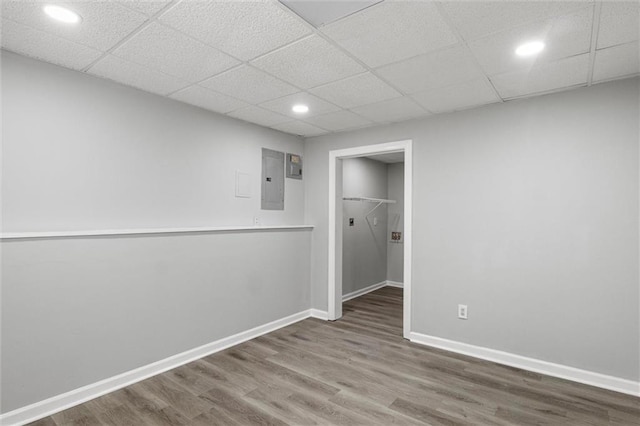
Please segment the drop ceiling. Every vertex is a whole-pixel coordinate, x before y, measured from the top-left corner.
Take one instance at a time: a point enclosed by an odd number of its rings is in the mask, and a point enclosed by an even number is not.
[[[249,122],[305,137],[396,122],[639,75],[639,2],[547,1],[355,1],[285,0],[284,4],[274,0],[239,1],[150,0],[53,2],[78,12],[83,22],[74,26],[56,23],[42,13],[42,1],[2,0],[2,49],[114,81]],[[513,53],[518,45],[534,39],[545,40],[546,49],[534,58],[519,58]],[[311,108],[305,116],[293,113],[290,107],[301,102]]]

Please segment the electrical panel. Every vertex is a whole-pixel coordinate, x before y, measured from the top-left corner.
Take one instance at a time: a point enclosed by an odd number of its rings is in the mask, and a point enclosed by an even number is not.
[[[285,155],[284,153],[263,148],[262,151],[262,181],[261,188],[262,192],[261,201],[261,208],[264,210],[284,210],[284,165]]]
[[[302,179],[302,157],[296,154],[286,153],[286,177],[294,179]]]

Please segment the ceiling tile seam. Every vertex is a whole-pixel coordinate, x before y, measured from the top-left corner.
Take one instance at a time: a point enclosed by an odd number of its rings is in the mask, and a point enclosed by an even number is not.
[[[320,37],[338,50],[357,63],[376,77],[400,93],[404,96],[407,96],[408,94],[377,73],[374,68],[372,68],[338,44],[334,40],[330,38],[321,31],[303,19],[278,1],[276,1],[280,8],[284,10],[285,12],[290,14],[303,23],[309,28],[311,29],[312,33]],[[384,4],[386,0],[370,6],[362,10],[368,10],[377,6]],[[341,79],[330,82],[324,83],[322,85],[331,83],[342,80]],[[310,90],[320,86],[320,85],[305,89]],[[361,10],[350,15],[352,16],[363,11]]]
[[[376,123],[376,122],[352,110],[355,108],[357,108],[375,104],[376,103],[388,101],[389,100],[385,100],[383,101],[378,101],[371,103],[357,106],[349,108],[342,108],[341,106],[341,110],[327,113],[319,115],[319,116],[326,115],[333,113],[340,112],[344,111],[349,112],[363,119],[372,123]],[[391,100],[396,99],[400,99],[398,98],[392,98]],[[312,118],[314,117],[310,117],[308,118]],[[400,96],[403,97],[405,96]]]
[[[264,73],[276,79],[281,82],[294,87],[300,92],[305,92],[308,90],[288,81],[287,81],[268,71],[258,67],[251,63],[251,62],[276,51],[287,47],[304,39],[313,35],[311,34],[307,34],[296,39],[282,46],[280,46],[256,57],[248,60],[242,60],[232,55],[209,44],[204,42],[168,25],[158,21],[159,24],[166,26],[182,34],[191,39],[203,44],[224,54],[229,56],[239,62],[237,65],[201,79],[195,82],[190,82],[189,86],[183,88],[170,93],[170,95],[178,91],[194,86],[200,86],[200,84],[207,80],[218,76],[245,65]],[[289,95],[284,95],[270,100],[279,99]],[[256,106],[260,104],[251,104]]]
[[[209,76],[195,82],[190,82],[190,84],[180,90],[195,86],[199,86],[211,90],[215,90],[201,85],[201,83],[218,76],[244,66],[249,66],[270,76],[284,83],[294,87],[300,92],[296,93],[307,91],[306,90],[294,84],[281,79],[271,73],[256,67],[249,63],[245,62],[241,62],[240,64],[235,65],[232,67]],[[284,95],[269,100],[273,100],[282,98],[290,95]],[[178,91],[178,90],[170,93],[172,94]],[[260,105],[258,104],[254,104],[247,102],[253,105]]]
[[[179,86],[181,87],[168,93],[161,96],[169,96],[169,95],[192,86],[193,84],[181,77],[173,75],[141,63],[135,62],[129,60],[112,53],[108,53],[108,54],[101,58],[101,60],[107,58],[111,56],[115,57],[122,61],[139,67],[154,73],[162,75],[185,83],[185,85]],[[105,78],[109,80],[132,87],[138,87],[123,83],[118,81],[111,78],[107,77],[100,76],[100,78]],[[90,73],[90,69],[80,72]],[[98,64],[97,62],[92,65],[92,67]],[[147,92],[150,93],[155,93],[153,92]]]
[[[429,115],[433,115],[435,114],[419,103],[413,98],[413,95],[403,95],[403,96],[396,98],[389,99],[370,103],[349,108],[342,108],[345,110],[353,113],[369,121],[382,124],[385,123],[391,123],[405,121],[407,120],[393,121],[386,121],[378,122],[368,118],[362,115],[357,113],[354,109],[361,108],[381,103],[395,100],[404,98],[408,100],[417,106],[424,111]],[[408,120],[427,116],[413,116],[407,119]]]
[[[132,12],[134,12],[143,15],[148,18],[149,18],[155,14],[150,15],[134,8],[132,6],[131,7],[129,2],[125,1],[116,0],[114,3],[116,3]]]
[[[271,127],[271,128],[288,124],[297,123],[301,123],[308,124],[325,131],[330,132],[332,131],[327,129],[326,129],[302,119],[295,119],[290,117],[289,116],[290,120],[283,122],[276,123],[266,127]],[[308,117],[311,118],[313,117]]]
[[[547,65],[555,64],[561,61],[585,55],[589,55],[589,51],[584,51],[579,53],[578,53],[556,59],[538,64],[537,63],[527,68],[523,67],[516,70],[505,71],[489,75],[489,79],[508,74],[516,73],[528,70],[530,71]]]
[[[376,78],[380,78],[368,69],[360,73],[336,80],[316,86],[307,89],[312,95],[322,99],[328,102],[333,103],[329,99],[325,98],[321,95],[313,93],[311,93],[311,90],[321,89],[327,86],[345,81],[354,78],[368,74],[373,74]],[[393,99],[405,96],[409,96],[409,94],[403,92],[396,89],[390,85],[390,87],[398,92],[400,96],[393,98],[388,99]],[[372,104],[370,103],[368,104],[357,105],[352,108]],[[342,109],[346,109],[346,108],[336,104],[336,105]],[[380,101],[376,101],[372,103],[382,102]],[[389,84],[386,81],[385,84]],[[379,79],[383,81],[383,79]]]
[[[315,127],[325,130],[329,132],[333,132],[335,131],[331,130],[325,128],[321,126],[308,121],[309,120],[317,117],[321,117],[325,115],[331,114],[331,111],[330,113],[322,114],[317,116],[311,117],[309,117],[305,119],[301,119],[300,121],[314,126]],[[341,112],[343,111],[336,111],[332,113]]]
[[[91,46],[70,38],[64,37],[60,35],[44,30],[40,28],[37,28],[28,24],[13,20],[13,19],[2,16],[0,18],[14,23],[21,26],[28,28],[31,30],[61,39],[68,42],[99,52],[105,52],[104,50]]]
[[[193,87],[196,86],[202,89],[224,97],[230,98],[236,101],[246,104],[230,111],[224,112],[224,113],[212,110],[208,110],[215,112],[219,114],[225,115],[227,114],[249,106],[258,106],[248,102],[230,95],[225,94],[213,89],[195,84],[190,84],[190,85],[174,91],[170,92],[170,95],[164,95],[170,97],[175,94]],[[189,102],[183,101],[174,98],[170,98],[182,102],[190,103]]]
[[[587,79],[587,86],[591,86],[593,81],[593,77],[596,52],[598,36],[599,36],[600,22],[601,13],[602,7],[601,1],[595,2],[594,7],[592,18],[591,45],[590,44],[588,72]]]
[[[597,1],[593,0],[588,2],[574,1],[575,6],[572,8],[557,14],[551,14],[546,16],[528,19],[517,24],[508,26],[477,37],[471,37],[468,41],[478,41],[499,34],[499,33],[520,28],[539,21],[545,21],[565,16],[570,15],[581,9],[586,9],[593,6],[593,4]],[[435,3],[440,8],[445,1],[439,0]],[[457,25],[455,28],[458,29]]]
[[[290,96],[302,93],[315,97],[319,97],[296,85],[279,79],[280,80],[292,86],[298,90],[298,92],[287,94],[257,103],[248,102],[230,95],[225,94],[213,89],[199,84],[205,81],[241,66],[247,65],[257,69],[272,77],[277,78],[272,74],[249,64],[243,63],[214,75],[205,78],[196,82],[192,83],[185,87],[171,92],[166,96],[170,96],[180,91],[196,86],[237,100],[253,106],[259,107],[268,111],[275,112],[262,106],[263,104],[284,98]],[[328,101],[325,101],[340,109],[345,109],[337,105]]]
[[[266,128],[277,130],[274,126],[279,126],[290,123],[291,123],[297,120],[294,120],[282,122],[278,122],[273,124],[267,125],[260,124],[246,119],[244,119],[230,115],[239,110],[236,110],[221,114],[230,118],[244,122],[253,124],[261,127]],[[212,110],[207,110],[210,111]]]
[[[450,28],[478,69],[484,78],[485,82],[491,89],[500,102],[504,102],[504,100],[497,90],[489,76],[480,64],[479,60],[477,58],[469,46],[467,42],[462,36],[456,25],[453,24],[452,20],[440,2],[436,2],[436,7],[445,22]]]
[[[591,2],[590,1],[591,5],[584,3],[578,8],[572,10],[542,18],[538,18],[521,23],[516,25],[503,28],[494,32],[467,40],[467,42],[474,42],[481,41],[485,39],[493,37],[500,34],[526,27],[529,25],[536,23],[540,23],[550,21],[554,21],[560,18],[566,17],[574,14],[579,11],[584,10],[591,8],[595,6],[596,2]]]
[[[463,42],[458,42],[456,43],[447,45],[430,51],[425,53],[421,53],[408,57],[381,65],[371,68],[377,71],[384,68],[410,61],[417,58],[424,56],[436,55],[450,49],[454,48],[458,46],[463,46]]]
[[[154,22],[155,22],[156,18],[161,14],[167,9],[171,7],[175,4],[175,0],[168,4],[163,8],[154,14],[150,16],[146,16],[147,19],[139,26],[133,30],[131,32],[116,43],[110,48],[106,50],[103,54],[87,66],[81,70],[83,72],[87,72],[100,61],[105,58],[118,48],[141,32],[143,30]],[[147,67],[151,69],[153,68]]]
[[[136,29],[133,33],[129,35],[124,39],[119,42],[118,45],[111,49],[109,53],[111,53],[118,57],[118,55],[112,52],[123,45],[125,43],[129,41],[142,30],[153,23],[176,32],[191,40],[208,48],[216,51],[224,55],[228,56],[238,63],[232,67],[224,70],[216,74],[206,77],[210,78],[227,71],[232,68],[241,65],[243,61],[219,49],[201,41],[200,40],[189,35],[179,30],[169,26],[164,23],[159,21],[156,19],[150,19],[146,24]],[[128,61],[143,65],[145,65],[141,63],[130,60]],[[180,78],[182,77],[176,76],[174,76]]]
[[[327,129],[316,124],[311,123],[304,120],[297,120],[295,121],[299,121],[303,123],[311,125],[319,129],[323,130],[327,132],[332,132],[331,130]],[[285,124],[287,123],[283,123],[281,124]]]
[[[619,43],[604,47],[600,48],[596,48],[596,50],[594,51],[599,52],[605,50],[631,44],[638,43],[640,40],[633,40],[631,41],[627,41]]]
[[[524,23],[507,28],[476,38],[469,40],[474,42],[498,34],[523,27],[532,23],[553,20],[566,16],[571,15],[577,11],[595,6],[597,2],[588,2],[592,4],[587,6],[587,3],[582,3],[576,2],[581,5],[560,14],[551,15],[545,18],[539,18],[530,20]],[[516,71],[505,71],[493,74],[489,74],[480,66],[476,56],[468,46],[468,42],[463,40],[463,44],[467,47],[476,63],[479,67],[482,73],[486,76],[488,81],[498,97],[504,101],[512,98],[502,98],[493,84],[492,77]],[[585,52],[578,53],[553,60],[550,63],[556,62],[560,60],[588,53],[590,51],[583,51]],[[443,15],[448,24],[449,22],[449,15],[443,10]],[[456,25],[450,25],[455,29],[454,33],[458,34]],[[442,7],[439,1],[436,6]]]
[[[636,73],[626,74],[628,75],[617,76],[595,81],[593,84],[598,84],[610,82],[627,79],[630,78],[640,77],[640,72],[634,72]]]
[[[377,3],[372,4],[362,9],[352,12],[333,21],[317,28],[318,30],[321,28],[327,27],[337,23],[345,19],[370,9],[380,6],[385,3],[386,0],[382,0]]]
[[[248,64],[283,49],[293,45],[303,40],[312,36],[312,33],[307,33],[283,45],[278,46],[272,49],[244,61],[244,62]]]
[[[416,55],[411,56],[371,68],[371,69],[376,71],[382,68],[394,65],[417,58],[421,56],[428,56],[443,52],[448,49],[450,49],[458,45],[468,45],[468,42],[475,42],[493,36],[502,32],[519,28],[538,21],[546,21],[571,14],[570,12],[568,13],[554,16],[553,18],[537,19],[524,24],[519,24],[513,27],[496,31],[496,32],[466,41],[459,32],[454,24],[449,22],[449,19],[445,19],[446,23],[453,29],[453,32],[459,40],[459,42],[438,48],[425,53],[419,53]],[[445,18],[449,18],[449,15],[442,9],[441,15]],[[441,2],[436,2],[436,7],[438,7]],[[584,5],[580,7],[586,9]],[[405,94],[410,95],[410,92]],[[484,72],[482,68],[479,69]]]
[[[587,87],[587,82],[581,83],[568,86],[564,86],[559,88],[547,90],[521,95],[505,98],[505,102],[508,102],[523,99],[531,98],[546,95],[568,91],[578,88],[583,87]]]

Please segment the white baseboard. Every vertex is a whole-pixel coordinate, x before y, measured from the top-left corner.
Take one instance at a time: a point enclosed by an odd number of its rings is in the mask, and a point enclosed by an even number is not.
[[[316,318],[318,319],[327,321],[328,319],[328,313],[327,311],[323,311],[316,309],[310,309],[310,315],[312,318]]]
[[[409,341],[489,361],[568,380],[631,395],[640,396],[640,383],[625,379],[563,365],[526,357],[510,353],[423,334],[411,332]]]
[[[318,317],[312,312],[317,310],[306,310],[216,341],[118,375],[47,399],[0,415],[0,425],[23,425],[72,407],[140,381],[233,346],[276,330],[302,320],[311,316]],[[324,315],[327,320],[326,311]]]
[[[355,298],[376,290],[383,287],[387,285],[387,281],[383,281],[378,283],[377,283],[355,291],[342,296],[342,301],[344,302]]]
[[[399,288],[404,288],[404,286],[403,282],[399,282],[395,281],[387,280],[386,283],[387,286]]]

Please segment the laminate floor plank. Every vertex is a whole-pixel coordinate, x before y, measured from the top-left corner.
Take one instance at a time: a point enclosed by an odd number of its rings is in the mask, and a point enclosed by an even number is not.
[[[286,423],[262,410],[251,402],[249,398],[241,398],[221,388],[213,388],[199,397],[209,402],[219,410],[223,412],[229,417],[241,424],[250,425],[262,425],[277,426],[286,425]]]
[[[102,426],[103,424],[97,419],[86,405],[79,405],[55,414],[51,416],[58,426]]]
[[[310,318],[187,364],[33,423],[37,426],[96,425],[134,426],[273,425],[426,425],[523,426],[532,425],[575,426],[640,426],[640,398],[613,392],[409,342],[402,337],[403,290],[398,288],[385,287],[343,303],[343,319],[333,322]]]
[[[261,408],[265,411],[289,424],[298,425],[320,425],[326,423],[323,419],[315,415],[308,410],[287,402],[286,398],[274,395],[262,389],[256,389],[245,396],[251,399],[255,405]]]

